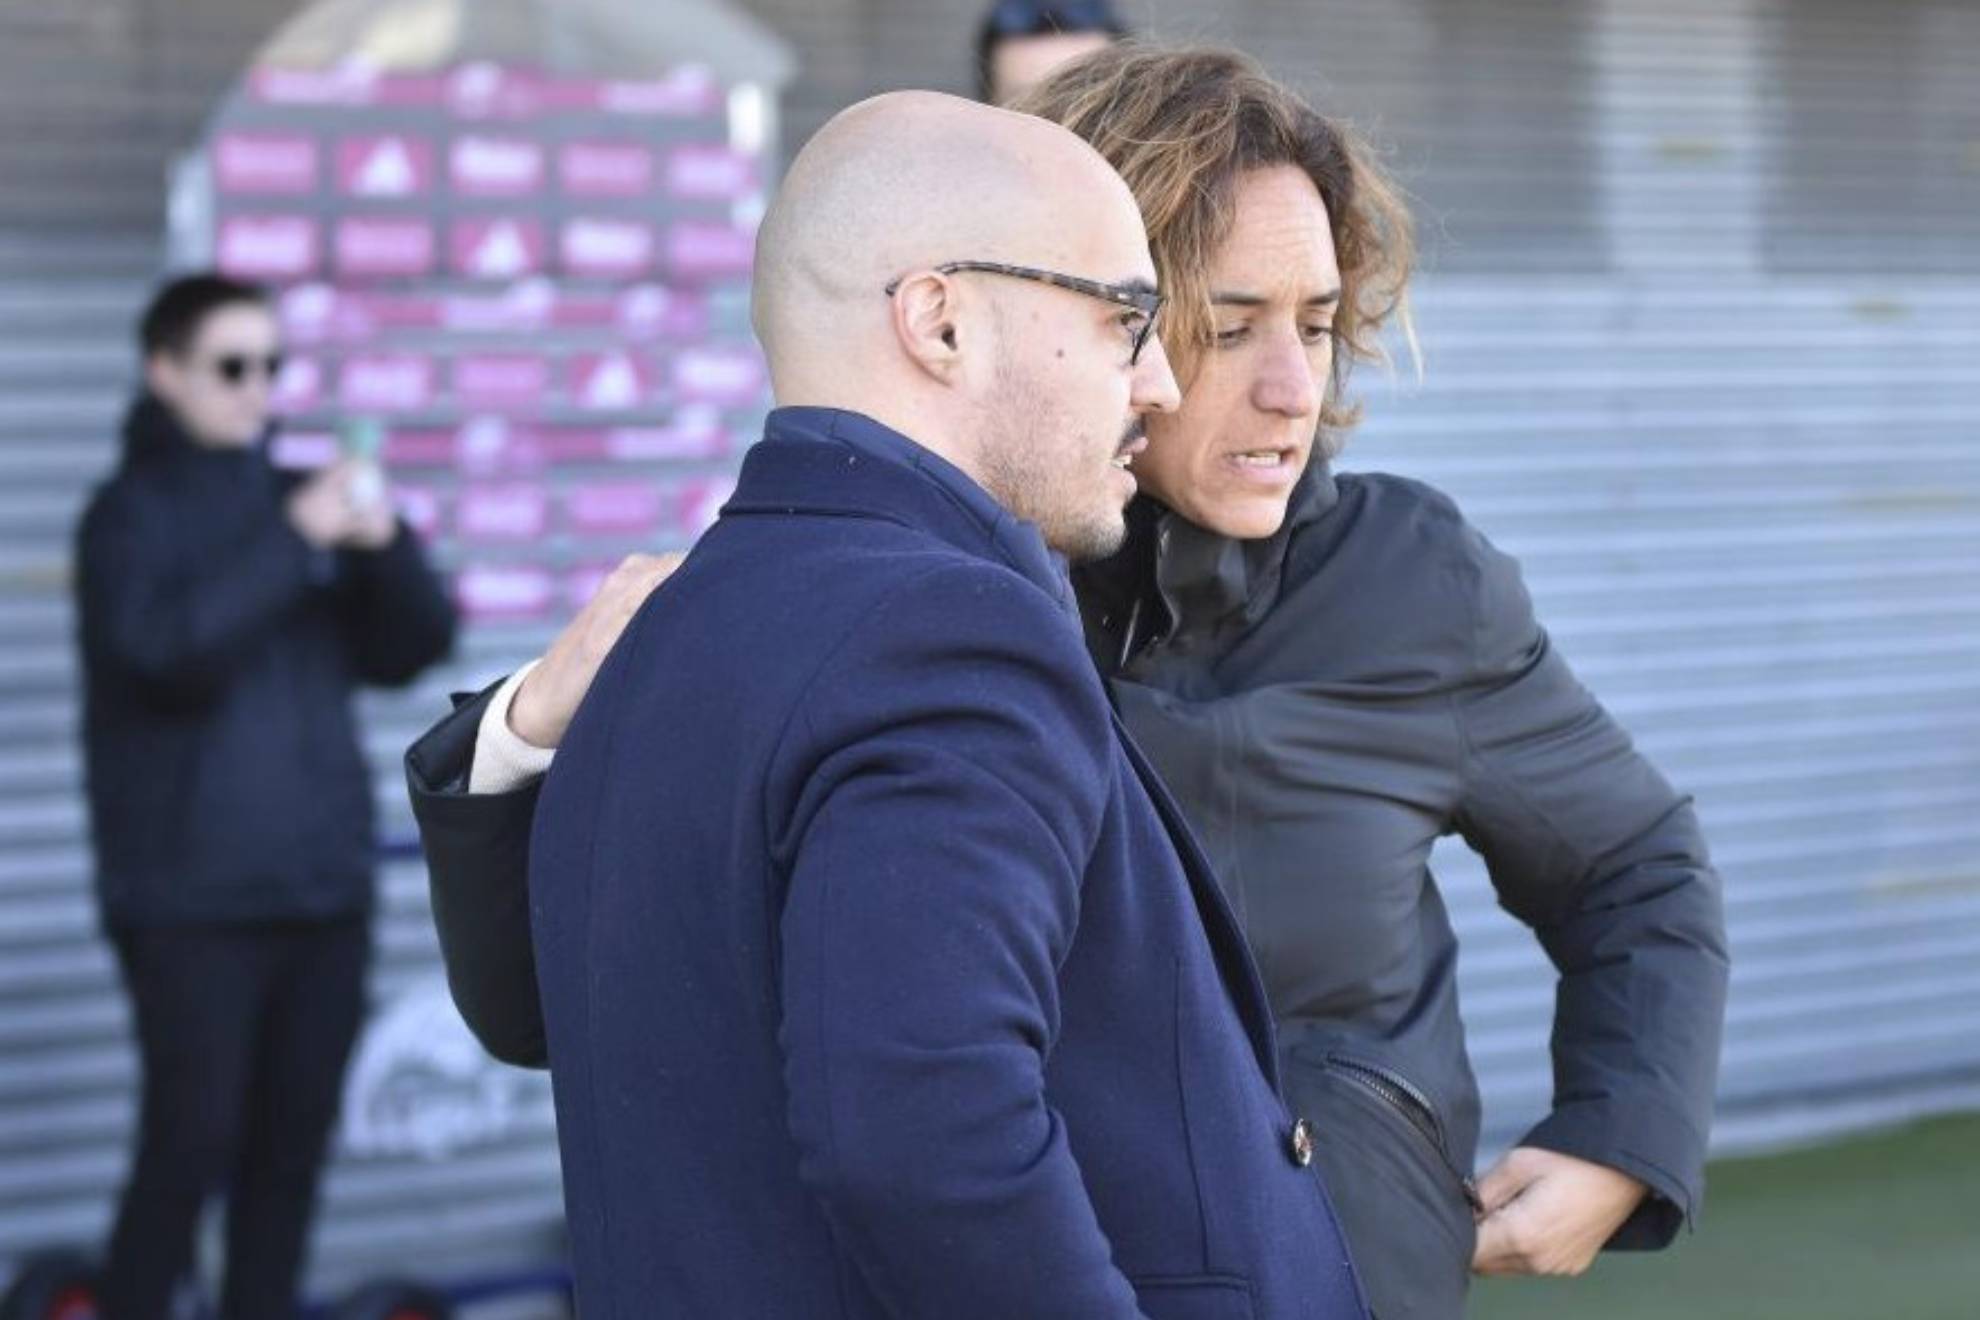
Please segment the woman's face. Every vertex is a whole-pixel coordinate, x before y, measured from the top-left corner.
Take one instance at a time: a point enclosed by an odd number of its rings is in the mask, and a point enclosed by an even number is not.
[[[1340,293],[1341,280],[1327,211],[1310,177],[1294,166],[1273,166],[1249,172],[1238,182],[1233,229],[1211,263],[1212,341],[1203,350],[1177,413],[1147,417],[1148,451],[1135,460],[1134,472],[1143,490],[1200,527],[1234,538],[1257,539],[1274,534],[1284,519],[1291,489],[1311,457],[1334,355],[1331,328]]]

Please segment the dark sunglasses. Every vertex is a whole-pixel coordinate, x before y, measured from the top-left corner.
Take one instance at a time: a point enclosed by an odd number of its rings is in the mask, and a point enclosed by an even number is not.
[[[232,387],[240,387],[255,373],[272,383],[281,373],[285,360],[281,352],[260,356],[241,354],[226,354],[212,360],[213,371],[223,382]]]
[[[1152,289],[1137,286],[1109,284],[1045,270],[985,261],[955,261],[933,267],[936,272],[945,275],[963,272],[987,273],[1048,284],[1130,309],[1138,319],[1123,318],[1124,326],[1129,331],[1131,346],[1129,365],[1136,365],[1148,342],[1154,337],[1165,297]],[[906,277],[889,282],[884,291],[890,298],[896,293]]]

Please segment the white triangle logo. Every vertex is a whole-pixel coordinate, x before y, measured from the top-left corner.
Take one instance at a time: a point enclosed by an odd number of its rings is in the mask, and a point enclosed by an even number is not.
[[[359,195],[375,197],[407,196],[413,191],[416,181],[414,168],[404,143],[397,139],[386,139],[377,146],[363,163],[356,180],[356,191]]]
[[[511,224],[500,224],[490,230],[473,252],[470,264],[477,275],[497,278],[519,274],[528,268],[530,261],[528,250],[518,230]]]
[[[594,368],[586,385],[583,399],[585,406],[597,409],[628,409],[639,403],[640,383],[632,363],[624,357],[612,357],[602,361]]]

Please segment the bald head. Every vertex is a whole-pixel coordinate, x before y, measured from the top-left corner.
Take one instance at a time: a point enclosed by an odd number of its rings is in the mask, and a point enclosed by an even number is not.
[[[890,93],[853,105],[821,128],[795,159],[759,231],[753,289],[753,322],[770,360],[780,402],[861,405],[842,396],[848,372],[870,381],[889,355],[887,284],[905,274],[951,260],[989,260],[1056,269],[1109,281],[1153,278],[1139,212],[1125,184],[1097,152],[1073,134],[1043,120],[929,92]]]

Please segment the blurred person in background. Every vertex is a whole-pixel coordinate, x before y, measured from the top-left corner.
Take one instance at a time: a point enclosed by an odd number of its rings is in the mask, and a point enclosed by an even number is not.
[[[1432,487],[1388,474],[1335,472],[1330,465],[1359,415],[1344,393],[1352,364],[1380,359],[1383,328],[1403,319],[1413,248],[1404,202],[1365,145],[1235,51],[1118,47],[1072,63],[1014,106],[1062,124],[1095,145],[1136,193],[1168,304],[1164,335],[1185,391],[1179,412],[1150,417],[1123,551],[1072,573],[1092,660],[1107,679],[1121,720],[1153,761],[1211,856],[1267,979],[1291,1107],[1318,1123],[1317,1154],[1377,1317],[1449,1320],[1462,1314],[1472,1273],[1576,1275],[1604,1248],[1662,1248],[1699,1212],[1729,969],[1719,884],[1693,812],[1573,674],[1537,619],[1518,569]],[[436,763],[413,767],[416,806],[454,831],[425,830],[449,979],[467,1020],[498,1058],[540,1065],[545,1060],[531,966],[524,871],[534,786],[616,631],[669,565],[631,562],[546,654],[425,744]],[[1457,938],[1428,862],[1436,839],[1457,832],[1483,857],[1502,906],[1533,929],[1557,971],[1553,1110],[1475,1180],[1481,1113],[1456,995]]]
[[[102,1295],[108,1320],[165,1317],[192,1263],[196,1222],[210,1195],[227,1199],[227,1270],[219,1313],[230,1320],[269,1320],[295,1313],[297,1283],[345,1065],[362,1020],[373,889],[373,790],[350,707],[359,684],[402,685],[451,650],[456,613],[412,533],[397,519],[375,471],[347,460],[306,479],[279,471],[269,461],[270,394],[283,357],[278,326],[261,289],[207,273],[174,280],[157,294],[139,323],[144,386],[125,418],[121,464],[90,502],[79,529],[77,590],[86,685],[85,750],[101,917],[129,991],[143,1080],[137,1150],[110,1242]]]
[[[1069,61],[1103,49],[1129,35],[1129,30],[1107,0],[1072,0],[1068,3],[1054,3],[1049,0],[1000,0],[985,12],[978,29],[975,51],[979,99],[1002,106]]]

